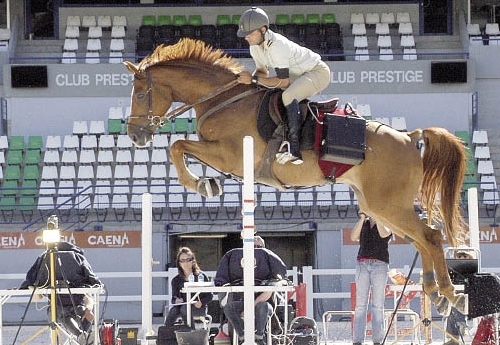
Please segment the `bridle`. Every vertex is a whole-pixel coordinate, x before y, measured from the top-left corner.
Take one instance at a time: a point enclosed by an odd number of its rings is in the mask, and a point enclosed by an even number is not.
[[[141,131],[147,131],[151,134],[153,134],[156,128],[164,126],[166,122],[168,122],[180,115],[191,109],[196,105],[211,99],[217,96],[239,84],[237,80],[233,80],[226,84],[197,99],[191,104],[185,104],[169,112],[162,115],[153,114],[153,89],[155,89],[163,99],[169,100],[169,98],[159,89],[155,87],[149,70],[146,71],[146,76],[148,87],[145,93],[147,95],[148,109],[147,117],[150,122],[147,130],[146,128],[131,124],[127,120],[127,125],[139,127]],[[142,118],[146,115],[138,115],[134,116],[129,116],[129,119],[138,118]],[[133,77],[138,78],[137,74]]]

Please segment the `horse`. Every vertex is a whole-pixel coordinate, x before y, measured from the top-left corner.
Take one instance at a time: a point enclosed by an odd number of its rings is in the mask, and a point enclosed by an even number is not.
[[[237,84],[237,76],[244,68],[237,60],[203,42],[186,38],[173,45],[159,46],[139,63],[123,62],[134,76],[130,115],[127,121],[127,133],[136,146],[143,147],[153,140],[155,130],[185,110],[193,108],[196,114],[198,140],[177,140],[170,147],[171,160],[177,170],[179,182],[187,188],[207,197],[222,194],[222,189],[217,179],[195,176],[186,166],[185,157],[189,156],[221,172],[241,179],[243,175],[243,138],[251,135],[254,139],[254,162],[256,171],[263,163],[267,143],[259,134],[257,126],[257,113],[266,91],[255,85]],[[347,183],[356,194],[360,210],[414,245],[421,257],[423,270],[423,288],[441,315],[448,315],[452,305],[466,314],[465,296],[456,292],[449,277],[443,249],[444,233],[450,245],[455,246],[466,237],[466,225],[461,215],[459,203],[461,186],[464,178],[466,157],[464,143],[444,128],[432,127],[403,133],[377,121],[367,121],[365,159],[361,164],[355,165],[337,178],[336,182]],[[318,151],[302,150],[303,164],[299,165],[270,162],[271,173],[283,188],[295,188],[317,186],[332,182],[318,167]],[[428,221],[424,222],[415,212],[414,205],[416,197],[428,212]],[[182,102],[184,106],[167,113],[173,102]],[[422,141],[425,146],[423,155],[417,144]],[[256,183],[268,183],[256,174]]]

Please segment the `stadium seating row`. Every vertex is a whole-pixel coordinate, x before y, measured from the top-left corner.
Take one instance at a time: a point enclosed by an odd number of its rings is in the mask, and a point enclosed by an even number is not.
[[[98,26],[104,29],[110,29],[114,26],[120,26],[127,27],[127,19],[125,15],[98,15],[97,17],[93,15],[82,15],[84,16],[76,15],[69,15],[66,19],[66,27],[76,27],[86,29],[88,30],[90,27],[94,27]]]
[[[136,39],[136,60],[139,61],[153,50],[158,44],[173,44],[183,37],[188,37],[200,39],[215,47],[220,48],[237,57],[249,57],[246,42],[236,36],[237,26],[240,15],[232,15],[222,14],[217,16],[215,25],[203,23],[202,15],[144,15]],[[329,60],[345,60],[343,39],[340,27],[336,22],[335,13],[315,13],[303,14],[277,14],[271,28],[283,34],[292,40],[319,53]],[[382,26],[388,26],[399,25],[400,34],[406,35],[406,31],[412,32],[409,13],[396,13],[396,19],[394,13],[367,13],[366,17],[361,13],[352,13],[351,20],[353,27],[360,25],[369,27],[373,25]],[[355,46],[355,60],[365,61],[376,55],[379,60],[394,60],[394,55],[391,46],[385,37],[377,46],[377,54],[368,52],[367,44],[363,45],[363,39],[357,40]],[[124,55],[123,49],[113,49],[111,42],[109,54],[101,54],[99,49],[87,49],[84,62],[89,63],[99,63],[105,57],[109,63],[121,63]],[[412,37],[402,39],[401,44],[403,60],[414,60],[418,58]],[[92,41],[97,40],[101,37],[98,15],[98,19],[86,20],[86,26],[81,25],[87,32]],[[75,50],[65,50],[61,62],[66,63],[73,63],[78,62]],[[78,36],[78,33],[68,33],[68,39],[74,40],[73,36]],[[125,35],[123,31],[114,38],[121,38]],[[76,32],[73,25],[69,32]],[[107,22],[111,20],[100,20]],[[113,30],[115,25],[113,20]]]
[[[142,24],[138,31],[136,53],[139,60],[147,55],[159,44],[173,44],[183,37],[188,37],[200,39],[215,47],[226,50],[231,54],[240,57],[248,57],[247,46],[243,38],[238,38],[236,34],[238,27],[239,15],[218,15],[215,25],[203,23],[200,15],[175,15],[171,17],[167,15],[151,16],[143,16]],[[319,53],[341,55],[343,47],[340,26],[336,23],[334,14],[326,13],[321,15],[319,14],[278,14],[274,23],[270,25],[272,29],[287,36],[291,40],[308,47]]]
[[[233,218],[238,214],[237,210],[241,208],[241,185],[231,180],[224,180],[225,193],[220,197],[211,198],[205,200],[195,193],[186,191],[184,187],[176,183],[165,184],[165,180],[153,180],[149,183],[138,181],[132,185],[125,183],[113,183],[102,181],[92,186],[89,181],[80,180],[76,185],[63,180],[57,186],[46,181],[40,187],[38,194],[8,195],[3,196],[0,206],[4,219],[12,216],[14,212],[21,212],[24,218],[31,218],[35,210],[43,212],[57,208],[68,213],[85,214],[92,211],[105,220],[107,214],[113,212],[117,221],[124,220],[126,212],[133,213],[135,219],[140,214],[142,193],[148,192],[152,194],[154,211],[157,217],[167,211],[171,213],[171,217],[178,219],[183,211],[192,219],[200,217],[200,213],[207,212],[209,217],[218,217],[219,212],[223,213],[222,218]],[[257,207],[262,210],[264,217],[269,218],[276,216],[288,218],[293,216],[302,218],[317,217],[328,217],[331,210],[336,210],[339,218],[345,218],[351,206],[355,208],[357,203],[346,185],[340,185],[333,190],[331,185],[313,188],[302,191],[277,192],[276,190],[263,188],[257,192]]]
[[[397,12],[395,16],[393,12],[385,12],[381,13],[373,12],[369,12],[365,14],[357,12],[353,12],[355,13],[351,13],[351,17],[350,21],[351,25],[354,24],[360,24],[375,25],[378,23],[386,23],[390,25],[395,25],[401,23],[411,23],[409,12]]]
[[[108,53],[108,63],[119,63],[123,62],[123,56],[125,48],[124,38],[113,38],[105,40],[104,39]],[[100,57],[103,44],[101,41],[101,37],[89,37],[86,41],[85,63],[100,63],[101,61]],[[61,63],[77,63],[77,54],[79,47],[79,40],[76,38],[66,38],[64,42]]]

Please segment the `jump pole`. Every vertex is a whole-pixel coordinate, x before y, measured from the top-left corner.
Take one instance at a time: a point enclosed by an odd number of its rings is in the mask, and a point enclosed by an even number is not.
[[[243,244],[243,262],[244,284],[244,323],[245,345],[254,345],[255,334],[254,319],[255,321],[254,298],[254,236],[255,232],[254,215],[255,204],[254,187],[254,144],[253,137],[246,135],[243,139],[243,185],[242,192],[243,228],[242,232]]]
[[[481,272],[481,256],[480,252],[479,229],[478,202],[478,198],[477,187],[467,189],[468,197],[468,211],[469,217],[468,222],[469,224],[470,242],[469,246],[477,250],[479,267],[479,272]]]
[[[148,193],[144,193],[142,196],[142,234],[141,238],[142,254],[142,336],[145,341],[147,335],[152,334],[152,266],[153,262],[152,253],[152,195]]]

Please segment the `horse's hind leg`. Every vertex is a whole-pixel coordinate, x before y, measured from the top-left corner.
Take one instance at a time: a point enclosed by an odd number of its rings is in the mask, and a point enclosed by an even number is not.
[[[451,305],[449,300],[443,296],[440,292],[440,288],[437,283],[435,277],[434,261],[431,256],[432,254],[428,250],[417,243],[414,244],[421,256],[423,273],[422,271],[422,281],[423,289],[425,293],[430,299],[436,308],[436,309],[440,315],[449,315]]]
[[[199,160],[203,163],[227,172],[221,164],[222,160],[220,154],[221,150],[220,146],[212,142],[202,142],[187,140],[177,140],[170,148],[170,153],[171,161],[177,170],[179,183],[183,185],[188,189],[195,191],[205,197],[210,197],[219,195],[223,192],[218,179],[212,178],[205,178],[194,175],[188,168],[185,161],[185,155],[190,155]]]
[[[407,211],[408,219],[399,218],[395,219],[391,219],[391,224],[388,224],[389,228],[393,228],[396,233],[401,234],[401,232],[406,235],[404,238],[415,246],[421,256],[423,273],[423,287],[424,291],[436,307],[439,314],[444,315],[449,315],[451,305],[455,306],[459,311],[464,312],[465,306],[463,294],[456,294],[448,275],[443,248],[443,243],[442,234],[440,230],[432,229],[420,220],[413,211]]]

